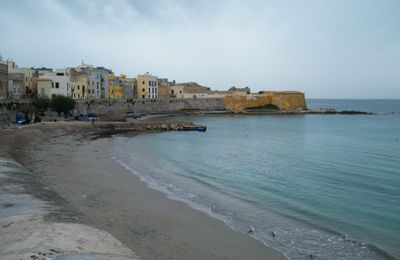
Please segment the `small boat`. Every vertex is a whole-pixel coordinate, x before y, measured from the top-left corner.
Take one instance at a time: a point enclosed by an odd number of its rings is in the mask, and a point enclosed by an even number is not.
[[[206,126],[198,126],[196,129],[197,131],[202,132],[206,132],[207,128]]]

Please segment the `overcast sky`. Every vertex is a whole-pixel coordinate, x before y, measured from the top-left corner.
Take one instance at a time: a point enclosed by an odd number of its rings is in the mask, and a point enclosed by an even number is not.
[[[305,92],[307,98],[400,98],[400,0],[262,0],[258,1],[190,0],[185,1],[159,0],[140,1],[116,0],[109,1],[73,0],[64,1],[48,0],[21,0],[17,1],[1,1],[0,14],[0,51],[4,59],[11,58],[21,67],[42,66],[57,68],[80,65],[81,61],[98,66],[104,66],[133,77],[147,71],[160,77],[167,77],[181,82],[192,81],[217,89],[223,90],[233,86],[249,86],[253,91],[266,90],[297,90]]]

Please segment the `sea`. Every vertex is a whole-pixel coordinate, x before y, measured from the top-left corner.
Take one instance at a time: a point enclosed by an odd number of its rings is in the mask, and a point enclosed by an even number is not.
[[[310,99],[306,101],[309,108],[333,108],[339,111],[354,110],[375,113],[371,115],[206,115],[168,116],[164,120],[181,120],[207,126],[207,132],[184,132],[176,131],[115,137],[114,158],[152,188],[166,193],[169,198],[185,202],[194,209],[202,211],[223,221],[234,230],[245,233],[280,251],[291,259],[400,259],[400,100],[344,100]],[[252,226],[255,232],[247,233]]]

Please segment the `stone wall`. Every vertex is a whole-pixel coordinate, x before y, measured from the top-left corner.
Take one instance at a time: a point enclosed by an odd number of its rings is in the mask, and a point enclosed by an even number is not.
[[[303,110],[307,109],[304,93],[298,92],[280,92],[267,92],[260,94],[255,94],[235,93],[226,95],[224,99],[224,105],[225,109],[230,110],[234,112],[239,112],[243,111],[248,108],[252,108],[264,106],[270,104],[277,106],[281,110],[287,111],[290,110]]]
[[[172,113],[180,111],[196,111],[224,110],[224,102],[222,98],[214,99],[169,99],[147,100],[133,100],[132,102],[120,101],[77,101],[75,112],[75,114],[98,113],[96,114],[117,113],[125,113],[129,112],[136,113]]]

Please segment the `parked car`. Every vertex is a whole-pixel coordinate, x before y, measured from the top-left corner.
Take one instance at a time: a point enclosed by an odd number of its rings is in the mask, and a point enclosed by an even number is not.
[[[90,113],[86,114],[81,114],[78,119],[78,120],[83,121],[93,121],[98,120],[98,118],[96,114],[94,113]]]
[[[18,112],[16,114],[16,123],[19,124],[25,124],[26,122],[25,116],[24,113]]]

